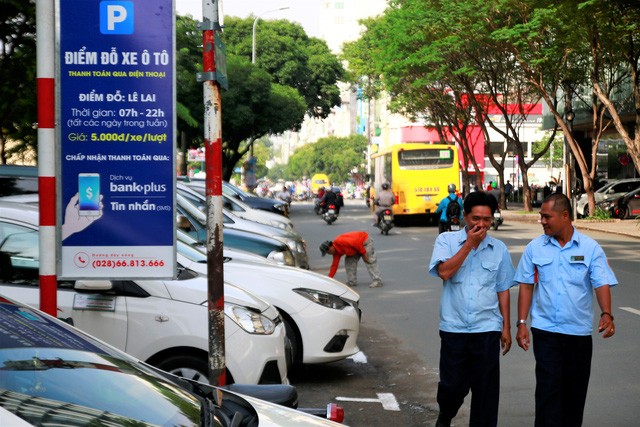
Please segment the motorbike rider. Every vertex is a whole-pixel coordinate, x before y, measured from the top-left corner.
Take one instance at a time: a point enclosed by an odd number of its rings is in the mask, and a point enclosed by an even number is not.
[[[322,199],[325,193],[325,189],[324,186],[323,186],[318,189],[317,197],[320,201]]]
[[[462,220],[463,203],[461,198],[456,195],[456,185],[452,183],[449,184],[447,189],[449,194],[440,202],[436,211],[435,214],[442,213],[439,222],[439,233],[445,232],[448,220],[447,215],[447,207],[449,203],[456,202],[459,204],[460,208],[459,210],[460,214],[459,219]]]
[[[394,194],[389,190],[389,184],[384,182],[381,186],[382,190],[378,195],[377,193],[374,200],[374,204],[376,207],[373,214],[375,223],[372,225],[376,226],[378,225],[379,217],[380,213],[386,209],[390,208],[396,201]]]
[[[498,203],[498,207],[500,207],[500,201],[501,195],[500,191],[497,187],[497,183],[495,182],[491,182],[490,186],[491,186],[490,190],[488,191],[488,195],[489,194],[495,198],[497,203]]]
[[[321,204],[323,212],[327,210],[329,205],[335,205],[335,214],[337,215],[339,214],[340,206],[338,199],[338,197],[333,190],[332,187],[329,187],[324,194],[321,199]]]

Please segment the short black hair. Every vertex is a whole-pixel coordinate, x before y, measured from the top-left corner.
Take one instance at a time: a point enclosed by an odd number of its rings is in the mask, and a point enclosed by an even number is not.
[[[489,206],[493,215],[498,207],[497,200],[491,195],[483,191],[476,191],[471,193],[465,197],[463,205],[465,214],[469,214],[474,206]]]
[[[565,195],[561,193],[552,193],[543,200],[543,204],[549,202],[553,202],[552,210],[561,213],[565,210],[569,212],[570,221],[574,220],[573,216],[573,212],[569,198]]]

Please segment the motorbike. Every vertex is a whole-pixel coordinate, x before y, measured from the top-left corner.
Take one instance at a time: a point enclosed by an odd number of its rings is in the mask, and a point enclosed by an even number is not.
[[[324,220],[325,221],[330,225],[335,221],[337,220],[336,209],[335,205],[332,204],[327,206],[327,207],[324,211],[322,216]]]
[[[445,226],[445,230],[443,231],[458,231],[461,229],[461,225],[459,217],[451,217],[453,218],[448,218]]]
[[[501,211],[500,208],[497,208],[494,213],[493,216],[491,226],[494,230],[498,230],[498,227],[503,223],[503,219],[501,215]]]
[[[378,221],[376,225],[381,231],[381,235],[382,234],[388,235],[390,229],[393,228],[394,224],[393,220],[394,220],[393,214],[391,209],[387,208],[378,214]]]
[[[321,202],[319,198],[315,198],[314,201],[314,213],[315,211],[316,215],[320,215],[322,212],[322,207]]]

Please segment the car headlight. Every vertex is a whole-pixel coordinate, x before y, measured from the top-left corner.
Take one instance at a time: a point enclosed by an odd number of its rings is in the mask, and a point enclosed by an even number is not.
[[[273,250],[267,257],[267,259],[276,262],[277,264],[284,265],[295,266],[295,259],[292,254],[290,250],[282,251],[277,251]]]
[[[286,238],[281,238],[279,239],[281,240],[286,243],[286,244],[291,250],[292,251],[299,252],[299,250],[297,248],[297,243],[294,239]],[[271,237],[278,238],[279,238],[278,236],[273,236]]]
[[[253,334],[270,335],[274,333],[276,326],[275,322],[263,315],[250,309],[250,308],[229,303],[225,303],[225,314],[243,329],[247,332]]]
[[[293,290],[295,292],[311,301],[326,307],[340,310],[350,305],[346,301],[339,297],[339,296],[324,292],[310,289],[302,288],[298,288]]]
[[[280,221],[272,220],[271,223],[272,226],[276,227],[281,229],[288,230],[289,228],[286,223]]]
[[[285,209],[284,211],[284,205],[280,204],[274,204],[273,207],[278,210],[284,213]]]

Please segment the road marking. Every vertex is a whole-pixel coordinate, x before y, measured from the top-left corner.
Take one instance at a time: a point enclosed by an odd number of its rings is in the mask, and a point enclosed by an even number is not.
[[[365,364],[369,362],[368,361],[366,355],[361,351],[349,357],[348,358],[348,359],[352,359],[355,363],[361,363]]]
[[[640,310],[635,309],[630,307],[618,307],[621,309],[632,313],[638,315],[640,315]]]
[[[377,399],[371,398],[358,398],[340,397],[336,397],[336,400],[341,401],[357,402],[374,403],[381,403],[384,409],[390,411],[400,411],[399,405],[394,395],[390,393],[376,393],[378,397]]]

